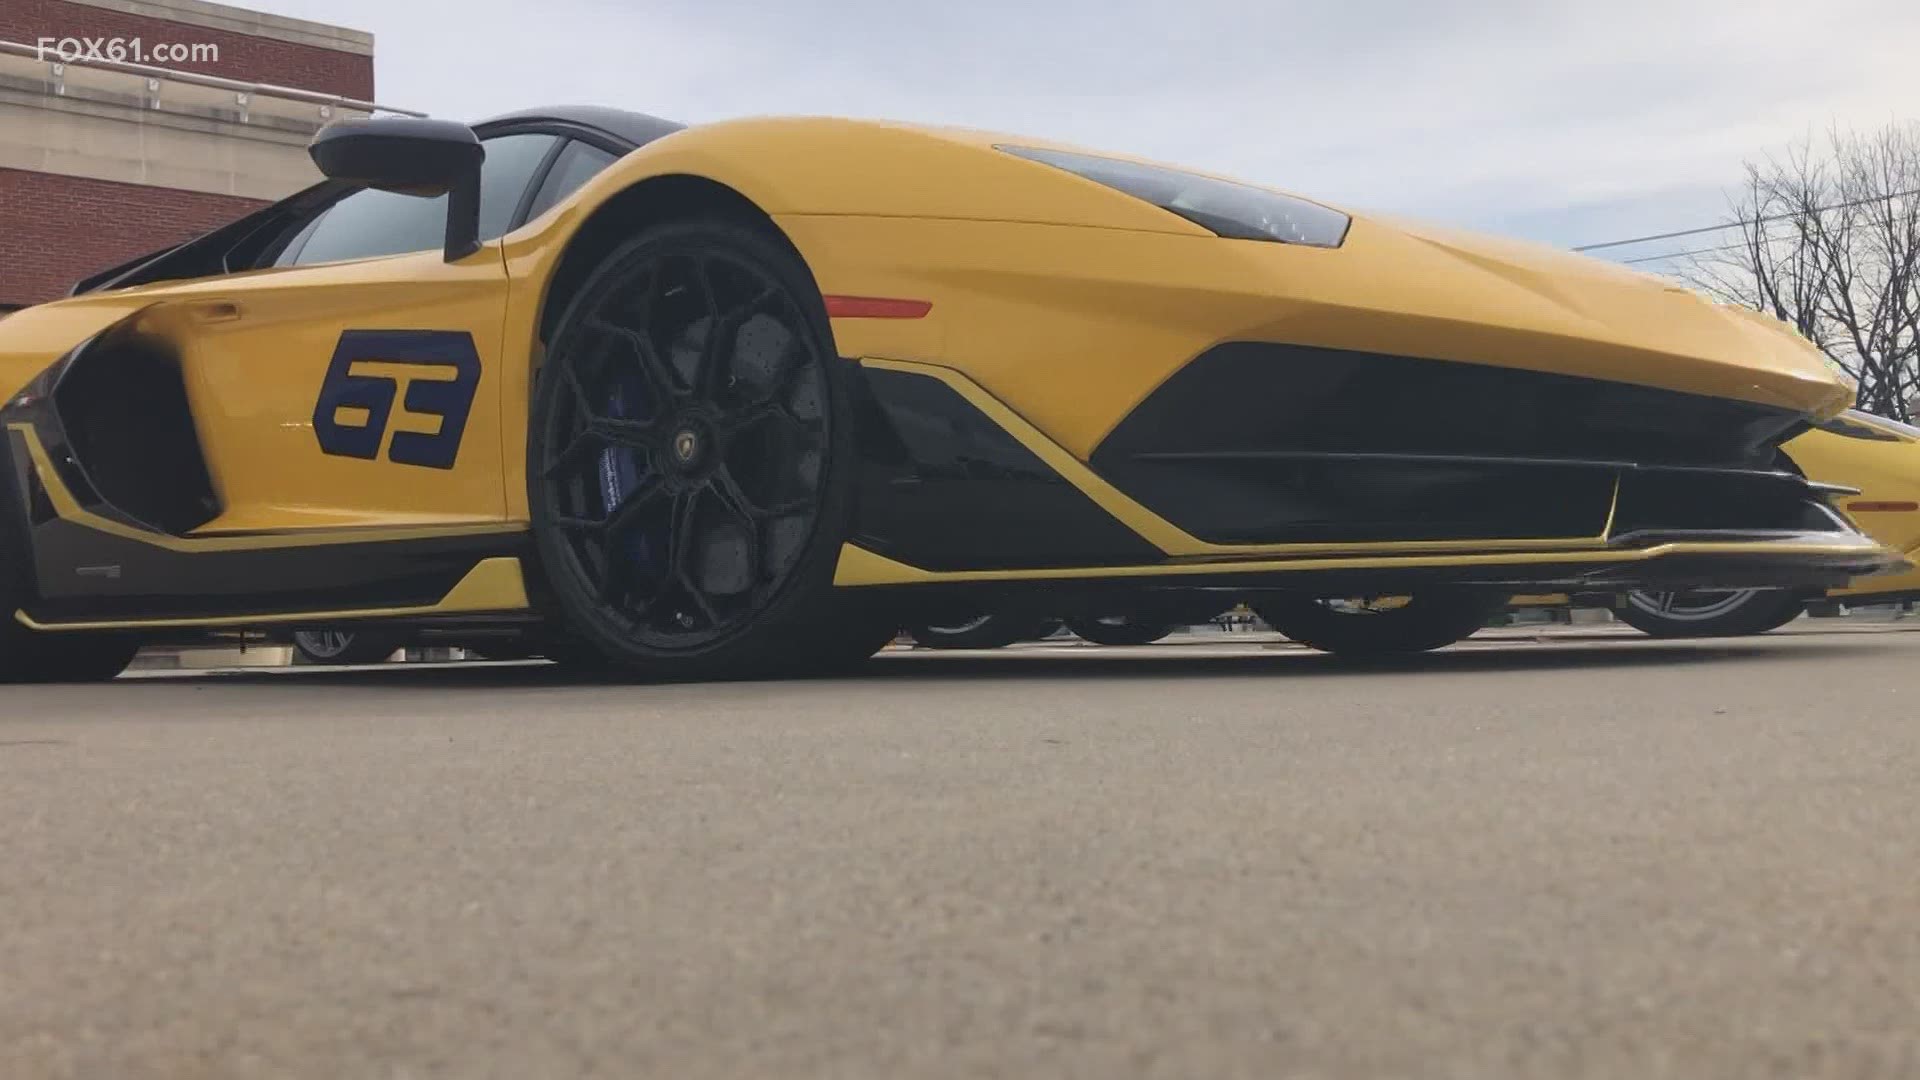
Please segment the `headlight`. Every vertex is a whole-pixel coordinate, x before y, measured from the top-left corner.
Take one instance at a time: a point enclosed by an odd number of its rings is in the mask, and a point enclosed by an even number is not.
[[[1149,202],[1224,237],[1334,248],[1341,245],[1351,222],[1349,216],[1313,202],[1246,185],[1166,168],[1083,154],[1017,146],[999,146],[1003,152],[1053,166]]]

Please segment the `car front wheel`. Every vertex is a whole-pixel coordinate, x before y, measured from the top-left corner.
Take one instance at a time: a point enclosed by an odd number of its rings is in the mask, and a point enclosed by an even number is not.
[[[1057,619],[1002,613],[984,613],[978,615],[917,624],[910,627],[909,632],[916,644],[926,648],[943,649],[996,649],[1022,641],[1036,640],[1050,635],[1061,626]]]
[[[567,639],[630,674],[659,679],[694,679],[791,672],[797,664],[841,663],[851,653],[878,650],[892,627],[851,625],[831,581],[840,545],[850,526],[854,477],[850,367],[833,353],[822,302],[805,267],[776,233],[739,223],[715,220],[669,224],[648,229],[602,259],[563,315],[539,375],[528,440],[529,498],[541,566]]]
[[[1681,591],[1635,591],[1628,594],[1625,603],[1614,612],[1621,620],[1651,636],[1665,638],[1753,635],[1776,629],[1802,614],[1807,604],[1804,595],[1793,590],[1774,589],[1702,590]]]
[[[1340,599],[1279,595],[1253,602],[1253,610],[1275,630],[1298,643],[1341,656],[1371,658],[1410,654],[1434,650],[1472,636],[1507,602],[1505,596],[1467,590],[1437,589],[1399,596]]]
[[[318,629],[296,631],[291,638],[298,660],[310,665],[333,666],[360,666],[384,663],[404,645],[403,639],[387,632],[363,630]]]
[[[1097,617],[1075,617],[1066,620],[1066,625],[1074,634],[1091,643],[1112,646],[1134,646],[1150,644],[1168,636],[1182,624],[1152,618],[1137,614],[1117,614]]]

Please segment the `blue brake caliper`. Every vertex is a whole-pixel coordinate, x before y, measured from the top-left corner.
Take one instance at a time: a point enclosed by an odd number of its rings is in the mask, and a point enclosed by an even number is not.
[[[598,471],[603,517],[611,514],[646,475],[640,450],[608,447],[601,452]],[[639,378],[628,377],[615,382],[609,405],[609,415],[616,419],[632,419],[636,410],[632,403],[644,397]],[[648,535],[642,528],[628,532],[621,552],[644,573],[657,577],[659,567],[653,566]]]

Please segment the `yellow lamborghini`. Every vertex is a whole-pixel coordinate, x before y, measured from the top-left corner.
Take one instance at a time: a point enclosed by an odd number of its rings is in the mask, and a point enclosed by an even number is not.
[[[830,119],[757,119],[690,127],[604,108],[530,110],[479,125],[385,117],[333,125],[311,147],[326,182],[189,242],[93,276],[65,298],[0,322],[4,440],[0,668],[9,679],[110,677],[142,641],[273,627],[480,638],[512,632],[558,659],[671,678],[821,668],[871,654],[899,627],[1018,607],[1095,616],[1249,601],[1284,633],[1327,649],[1371,653],[1431,649],[1468,634],[1506,594],[1545,586],[1828,585],[1899,562],[1830,509],[1827,490],[1771,465],[1776,444],[1839,412],[1848,395],[1810,347],[1780,326],[1616,267],[1546,250],[1340,210],[1290,194],[1142,161],[974,132]],[[1386,592],[1413,597],[1385,611],[1335,601]]]
[[[1821,423],[1782,447],[1784,462],[1810,479],[1855,491],[1838,499],[1842,511],[1863,531],[1911,560],[1920,560],[1920,428],[1851,410]],[[1920,599],[1920,569],[1868,577],[1835,589],[1723,589],[1637,590],[1627,593],[1615,609],[1622,620],[1656,637],[1743,635],[1775,629],[1801,614],[1808,601],[1822,597],[1865,603]]]

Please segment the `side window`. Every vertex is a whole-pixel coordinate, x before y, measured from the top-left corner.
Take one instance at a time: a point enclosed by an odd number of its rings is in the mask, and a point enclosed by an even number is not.
[[[496,137],[485,141],[487,156],[482,169],[481,196],[479,212],[479,237],[482,242],[494,240],[506,233],[533,177],[559,137],[545,134],[521,134]]]
[[[384,256],[439,248],[444,244],[446,197],[424,198],[366,189],[338,201],[297,237],[278,261],[280,265],[301,265]],[[485,139],[486,155],[482,168],[478,234],[483,242],[504,235],[532,177],[559,137],[547,134],[516,134]]]
[[[564,199],[616,160],[616,156],[589,144],[576,140],[570,142],[561,151],[529,209],[528,220],[538,217]]]
[[[443,245],[446,208],[446,198],[424,199],[369,189],[355,193],[337,202],[303,231],[304,243],[297,240],[282,257],[281,264],[301,265],[395,254],[434,248]]]

